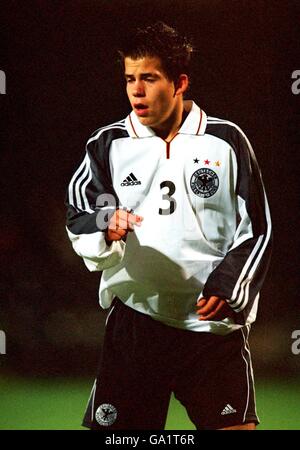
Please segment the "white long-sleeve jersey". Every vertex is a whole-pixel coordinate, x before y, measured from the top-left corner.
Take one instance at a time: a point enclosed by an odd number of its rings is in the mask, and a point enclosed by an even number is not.
[[[99,294],[101,307],[108,308],[115,296],[119,297],[125,304],[168,325],[190,330],[225,334],[253,322],[256,317],[259,294],[269,263],[271,243],[271,223],[268,205],[258,165],[248,139],[238,126],[229,121],[210,117],[193,102],[185,102],[190,111],[176,136],[168,143],[156,135],[152,129],[141,124],[133,111],[123,120],[96,130],[88,140],[84,159],[71,180],[67,195],[67,232],[76,253],[81,256],[90,271],[102,271]],[[109,219],[116,208],[125,208],[144,218],[141,225],[127,235],[126,241],[115,241],[109,246],[105,239],[105,231]],[[197,299],[214,295],[225,299],[237,314],[235,322],[228,318],[221,321],[199,321],[195,309]]]

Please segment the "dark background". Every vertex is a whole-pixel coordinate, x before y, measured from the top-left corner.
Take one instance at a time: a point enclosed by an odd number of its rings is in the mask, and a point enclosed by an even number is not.
[[[252,331],[253,363],[259,375],[294,376],[300,371],[300,357],[291,352],[293,330],[300,329],[300,312],[297,277],[298,246],[298,192],[299,110],[300,96],[292,93],[292,72],[300,68],[299,1],[241,0],[197,0],[178,1],[96,0],[46,1],[2,1],[1,6],[1,70],[5,71],[7,79],[7,94],[0,96],[1,119],[1,146],[0,271],[1,279],[0,302],[0,330],[5,330],[7,342],[6,355],[0,355],[0,371],[17,373],[28,376],[83,375],[94,373],[101,347],[105,314],[98,305],[99,273],[89,273],[78,256],[73,251],[65,233],[65,217],[64,198],[68,183],[83,156],[85,143],[93,130],[128,115],[129,108],[115,52],[131,27],[141,27],[159,18],[193,38],[197,47],[190,96],[209,114],[236,122],[250,138],[260,164],[270,204],[274,229],[274,249],[271,267],[262,292],[257,322]]]

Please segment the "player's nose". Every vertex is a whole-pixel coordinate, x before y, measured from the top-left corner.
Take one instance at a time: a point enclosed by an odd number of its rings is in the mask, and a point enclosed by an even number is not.
[[[142,82],[137,80],[134,84],[132,94],[135,97],[143,97],[145,96],[145,92],[144,87]]]

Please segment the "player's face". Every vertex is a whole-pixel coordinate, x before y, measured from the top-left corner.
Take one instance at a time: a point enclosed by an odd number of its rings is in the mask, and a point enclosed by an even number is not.
[[[163,128],[168,125],[178,106],[179,98],[176,94],[176,90],[174,82],[168,79],[161,66],[161,60],[157,57],[146,56],[140,59],[132,59],[129,57],[125,57],[125,77],[127,85],[127,94],[132,107],[140,122],[144,125],[158,130]]]

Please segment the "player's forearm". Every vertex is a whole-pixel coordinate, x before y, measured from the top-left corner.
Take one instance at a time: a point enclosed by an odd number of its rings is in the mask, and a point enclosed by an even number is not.
[[[272,241],[270,220],[268,216],[268,224],[262,233],[247,239],[245,241],[239,236],[241,243],[230,250],[220,264],[210,275],[207,280],[203,290],[203,295],[206,299],[211,296],[217,296],[221,298],[226,299],[230,307],[237,313],[242,311],[253,303],[259,293],[265,278],[269,265],[271,254]]]
[[[125,243],[122,241],[118,241],[110,243],[106,242],[105,237],[105,233],[100,231],[94,233],[84,234],[74,234],[66,227],[68,236],[72,244],[74,251],[81,257],[82,257],[85,264],[90,271],[101,271],[114,266],[120,263],[124,255]]]
[[[243,136],[239,135],[238,149],[237,153],[239,162],[238,171],[238,181],[236,189],[237,203],[237,215],[240,219],[230,248],[224,259],[210,275],[207,280],[203,292],[203,297],[217,296],[227,300],[230,307],[237,313],[246,310],[246,306],[249,312],[257,299],[268,269],[271,253],[272,241],[271,220],[268,203],[265,192],[259,167],[252,149],[248,141]]]

